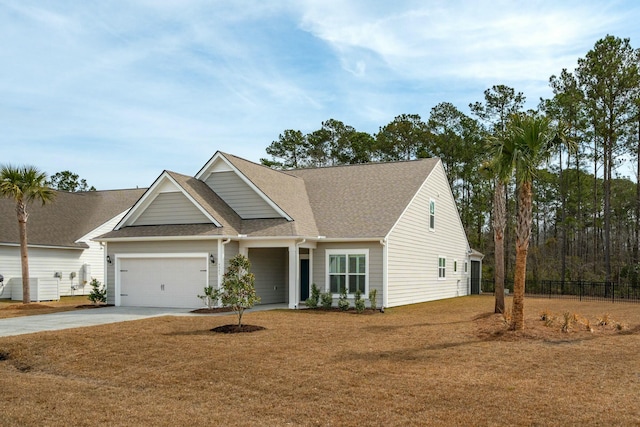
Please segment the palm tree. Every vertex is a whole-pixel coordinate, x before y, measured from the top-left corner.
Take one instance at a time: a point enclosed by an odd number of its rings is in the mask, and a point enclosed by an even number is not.
[[[505,309],[505,297],[504,293],[505,277],[504,248],[504,234],[506,226],[506,208],[505,189],[506,183],[497,177],[494,181],[494,196],[493,219],[492,223],[494,231],[495,263],[494,269],[495,275],[495,285],[494,289],[495,297],[495,302],[494,313],[504,313]]]
[[[494,189],[492,213],[492,223],[494,238],[494,288],[495,302],[494,313],[501,314],[505,312],[505,297],[504,293],[505,277],[504,248],[504,234],[506,226],[506,207],[505,188],[507,183],[502,180],[498,175],[492,160],[485,161],[479,171],[487,180],[492,180]],[[496,136],[490,136],[487,141],[490,154],[493,147],[499,144],[500,139]]]
[[[524,296],[528,249],[531,232],[533,196],[532,191],[532,184],[538,169],[544,162],[548,161],[563,139],[548,117],[534,113],[527,114],[515,114],[511,116],[505,137],[501,139],[494,139],[491,147],[492,153],[493,165],[499,178],[505,183],[514,173],[516,180],[518,203],[516,234],[516,261],[514,279],[514,290],[512,310],[512,330],[524,330]]]
[[[30,166],[23,166],[19,167],[10,165],[2,165],[0,168],[0,196],[13,199],[16,203],[16,211],[18,219],[19,230],[22,273],[23,297],[23,303],[27,304],[31,302],[30,296],[29,279],[28,249],[27,246],[27,223],[28,217],[27,206],[34,201],[40,201],[43,205],[53,200],[55,194],[53,190],[47,186],[46,181],[47,177],[45,173],[39,171],[36,167]]]

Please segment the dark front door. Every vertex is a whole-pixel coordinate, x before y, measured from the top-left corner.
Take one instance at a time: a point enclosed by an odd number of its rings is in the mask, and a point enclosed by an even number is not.
[[[476,295],[480,294],[480,261],[471,261],[471,294],[476,294]]]
[[[300,294],[300,300],[305,301],[309,296],[309,259],[300,259],[300,287],[301,285]]]

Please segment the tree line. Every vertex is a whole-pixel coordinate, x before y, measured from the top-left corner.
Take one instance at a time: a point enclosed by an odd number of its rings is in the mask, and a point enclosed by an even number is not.
[[[512,278],[515,271],[516,225],[519,186],[514,175],[498,180],[490,148],[495,141],[506,141],[515,117],[544,118],[564,139],[565,143],[555,144],[549,158],[541,162],[532,173],[532,214],[526,279],[628,281],[638,283],[640,271],[640,187],[637,183],[640,170],[640,50],[632,48],[629,39],[609,35],[596,42],[573,70],[564,69],[548,79],[553,97],[540,100],[536,109],[525,111],[526,95],[506,85],[495,85],[485,91],[483,98],[469,105],[468,115],[449,102],[438,103],[424,120],[419,114],[400,114],[373,134],[360,131],[334,118],[322,123],[319,129],[306,134],[298,130],[287,129],[265,149],[269,157],[261,159],[263,164],[278,169],[317,167],[385,161],[402,161],[425,157],[441,157],[471,246],[485,253],[485,278],[497,274]]]

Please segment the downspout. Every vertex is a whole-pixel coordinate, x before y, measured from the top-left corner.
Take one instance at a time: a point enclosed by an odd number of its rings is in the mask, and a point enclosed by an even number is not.
[[[383,289],[382,296],[382,305],[381,310],[383,311],[388,305],[388,260],[387,241],[386,237],[379,241],[383,248],[383,260],[382,264],[383,268],[383,281],[382,285]]]
[[[220,289],[222,281],[222,277],[224,273],[225,254],[225,250],[224,246],[232,240],[228,238],[224,240],[218,240],[218,250],[217,283],[217,289]]]

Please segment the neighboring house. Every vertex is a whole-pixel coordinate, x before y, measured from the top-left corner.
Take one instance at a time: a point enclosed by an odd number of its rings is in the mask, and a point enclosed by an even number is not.
[[[27,208],[29,215],[27,225],[31,300],[36,301],[57,299],[61,296],[87,294],[91,291],[89,283],[93,277],[104,283],[104,256],[103,245],[92,239],[112,229],[143,193],[146,189],[81,192],[74,193],[57,191],[53,202],[43,206],[37,202],[30,204]],[[3,277],[3,281],[0,285],[0,298],[22,299],[22,285],[18,222],[13,199],[0,198],[0,273]]]
[[[341,288],[346,285],[351,299],[358,288],[366,299],[371,289],[377,289],[378,303],[388,307],[465,295],[471,292],[471,274],[476,270],[478,285],[480,268],[469,268],[469,262],[479,262],[483,256],[470,250],[441,160],[435,159],[278,171],[218,151],[193,178],[165,170],[112,231],[96,239],[106,244],[108,304],[128,306],[198,307],[203,303],[197,298],[205,286],[220,287],[228,260],[239,252],[249,257],[256,279],[254,284],[263,304],[286,303],[291,308],[298,308],[307,297],[312,283],[337,298]]]

